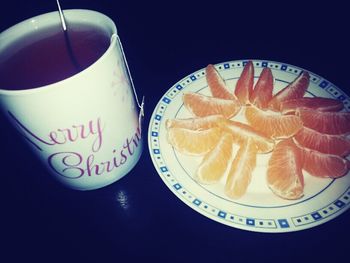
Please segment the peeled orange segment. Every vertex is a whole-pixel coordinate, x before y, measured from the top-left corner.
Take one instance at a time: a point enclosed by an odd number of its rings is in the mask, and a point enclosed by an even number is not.
[[[270,111],[265,111],[261,110],[254,106],[249,106],[246,108],[245,115],[247,120],[251,125],[264,134],[272,138],[280,139],[284,138],[288,138],[292,136],[298,132],[302,127],[302,123],[299,116],[291,115],[282,115],[282,114]]]
[[[280,109],[283,114],[294,112],[298,109],[311,109],[321,111],[341,111],[344,107],[343,102],[339,100],[329,98],[313,97],[302,97],[304,98],[293,99],[285,101],[283,101],[280,105]]]
[[[187,129],[181,128],[169,128],[168,130],[167,137],[168,141],[175,149],[181,153],[189,155],[203,155],[209,152],[215,147],[218,142],[220,138],[222,133],[220,128],[215,127],[206,130],[200,131],[195,131]]]
[[[304,160],[303,169],[311,175],[313,176],[325,178],[325,177],[334,178],[338,178],[345,175],[349,170],[349,161],[346,159],[336,155],[332,155],[320,153],[321,152],[305,149],[303,149],[304,153]]]
[[[303,196],[304,183],[304,179],[302,171],[303,157],[302,151],[290,140],[292,139],[287,139],[278,143],[275,148],[268,163],[267,174],[267,183],[272,192],[278,196],[285,199],[297,199]]]
[[[215,127],[218,127],[220,122],[222,122],[226,119],[223,116],[219,115],[210,115],[205,117],[201,117],[182,119],[170,119],[166,120],[166,127],[167,129],[175,127],[179,128],[183,128],[193,130],[204,130]]]
[[[273,76],[270,68],[264,68],[254,88],[250,97],[250,102],[256,106],[262,109],[266,109],[268,106],[269,101],[272,99],[273,85]]]
[[[196,93],[185,93],[183,96],[183,101],[186,108],[194,115],[198,117],[203,117],[211,115],[222,115],[226,118],[230,118],[236,115],[239,111],[241,107],[237,100],[229,100],[211,97]]]
[[[230,92],[225,82],[216,69],[214,65],[210,64],[206,67],[205,71],[206,73],[206,79],[211,92],[213,96],[213,97],[225,99],[236,99],[233,93],[234,92]]]
[[[249,104],[250,102],[249,98],[252,93],[253,89],[254,81],[254,67],[252,61],[249,61],[244,67],[242,72],[236,84],[234,93],[237,98],[242,105]]]
[[[207,184],[211,184],[216,182],[220,180],[224,175],[232,159],[233,149],[233,142],[232,135],[228,133],[224,133],[215,148],[205,155],[200,165],[197,170],[195,179],[200,183]]]
[[[335,135],[346,134],[350,134],[350,112],[325,112],[313,110],[298,109],[296,113],[302,121],[304,126],[312,129],[322,133]]]
[[[243,196],[246,192],[249,185],[251,181],[252,173],[256,166],[256,160],[257,150],[254,142],[249,138],[246,143],[242,144],[235,157],[233,161],[229,172],[227,178],[225,186],[225,193],[229,198],[233,199],[237,199]]]
[[[347,156],[350,152],[350,140],[344,136],[338,135],[331,135],[320,133],[307,127],[303,127],[294,137],[294,139],[299,146],[318,151],[322,153],[343,156]]]
[[[281,103],[288,100],[302,98],[304,95],[308,87],[310,77],[308,72],[304,71],[298,76],[298,77],[283,89],[273,96],[269,103],[269,108],[276,111],[280,111],[281,109]]]
[[[255,129],[250,126],[246,124],[230,120],[225,120],[225,122],[221,123],[220,124],[223,130],[229,132],[233,135],[233,139],[235,143],[242,145],[245,144],[248,139],[251,139],[256,146],[259,153],[266,153],[272,151],[274,147],[274,141]]]

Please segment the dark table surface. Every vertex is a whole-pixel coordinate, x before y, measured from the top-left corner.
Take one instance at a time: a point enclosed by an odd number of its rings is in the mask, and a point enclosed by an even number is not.
[[[66,1],[62,0],[61,5],[67,9],[73,8],[92,9],[106,14],[116,22],[138,92],[146,97],[144,136],[145,144],[143,155],[135,168],[120,181],[98,190],[82,192],[66,189],[52,179],[19,139],[18,135],[8,128],[4,117],[0,119],[1,156],[0,163],[1,194],[0,205],[0,262],[132,262],[150,260],[154,262],[263,262],[274,261],[289,262],[310,259],[314,262],[324,262],[339,259],[346,260],[350,230],[350,210],[334,219],[315,228],[284,234],[264,234],[232,228],[209,219],[194,211],[175,196],[162,181],[154,168],[148,151],[146,130],[152,111],[165,91],[183,77],[212,63],[251,58],[279,61],[305,68],[325,78],[346,91],[350,88],[349,73],[349,40],[348,36],[349,16],[344,5],[331,0],[327,3],[307,4],[296,1],[279,1],[275,3],[264,1],[183,1]],[[0,9],[0,31],[27,18],[56,9],[55,1],[27,1],[11,0],[9,5]]]

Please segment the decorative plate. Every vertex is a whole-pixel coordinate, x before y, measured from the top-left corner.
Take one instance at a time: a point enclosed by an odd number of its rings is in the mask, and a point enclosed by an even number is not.
[[[337,179],[325,178],[318,178],[304,173],[304,196],[296,200],[286,200],[275,195],[266,184],[266,171],[270,153],[261,158],[257,156],[257,166],[252,175],[252,179],[245,195],[238,199],[232,200],[224,194],[224,186],[225,180],[220,180],[217,184],[204,185],[197,182],[194,178],[194,174],[203,157],[182,155],[170,145],[167,139],[166,119],[180,119],[193,117],[185,107],[182,98],[184,93],[191,92],[210,95],[210,91],[206,80],[205,69],[201,69],[187,76],[171,87],[163,96],[157,105],[151,118],[148,135],[149,150],[154,165],[160,177],[171,191],[186,204],[196,211],[213,220],[240,229],[261,232],[286,232],[302,230],[322,224],[340,215],[350,207],[350,177],[349,173]],[[296,78],[304,69],[283,63],[261,60],[252,60],[254,67],[254,81],[257,81],[263,68],[267,67],[271,69],[274,79],[274,93],[286,86]],[[344,105],[344,111],[350,111],[350,98],[340,89],[320,76],[308,71],[310,75],[310,82],[305,96],[312,97],[323,97],[334,98],[342,101]],[[214,66],[225,81],[228,87],[234,87],[244,67],[248,60],[241,60],[221,63]]]

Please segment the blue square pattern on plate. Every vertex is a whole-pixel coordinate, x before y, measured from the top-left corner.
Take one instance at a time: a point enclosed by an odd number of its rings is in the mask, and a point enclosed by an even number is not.
[[[286,71],[288,67],[286,66],[288,65],[282,65],[281,68],[281,70]]]
[[[316,220],[318,220],[322,219],[322,217],[318,212],[315,212],[310,215]]]
[[[278,219],[278,222],[281,228],[289,228],[290,227],[288,221],[285,219]]]
[[[197,199],[194,199],[193,203],[198,206],[203,202],[201,201],[200,200],[196,198]]]
[[[339,208],[341,208],[346,205],[345,204],[343,201],[339,200],[338,200],[335,202],[333,203]]]
[[[326,81],[324,80],[318,85],[322,88],[326,88],[327,87],[329,83]]]
[[[169,104],[171,101],[172,100],[166,97],[165,97],[161,100],[167,104]]]
[[[230,67],[229,63],[225,63],[224,66],[225,69],[231,68]]]
[[[161,120],[161,115],[158,115],[158,113],[155,117],[156,120]]]
[[[178,183],[176,184],[174,184],[173,187],[177,190],[181,189],[183,187]]]
[[[194,81],[197,79],[196,76],[192,75],[191,74],[190,78],[193,82]]]
[[[246,220],[246,224],[250,226],[255,226],[255,219],[251,218],[247,218]]]
[[[181,90],[183,89],[182,85],[178,84],[177,86],[176,84],[176,89]]]
[[[166,166],[162,166],[164,167],[160,167],[160,170],[163,172],[167,172],[168,170]]]
[[[152,133],[151,133],[153,137],[158,137],[158,132],[152,131]]]
[[[223,211],[219,211],[218,214],[219,217],[222,218],[226,218],[227,213]]]
[[[262,62],[262,67],[267,67],[268,66],[268,62],[264,62],[266,61]]]
[[[343,95],[340,95],[338,98],[339,100],[343,101],[347,98]]]
[[[160,154],[160,150],[159,149],[155,149],[153,150],[154,154]]]

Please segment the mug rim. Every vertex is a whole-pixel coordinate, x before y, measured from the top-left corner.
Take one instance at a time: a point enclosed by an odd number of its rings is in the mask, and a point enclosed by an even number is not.
[[[6,95],[15,96],[35,93],[54,89],[58,85],[60,85],[64,82],[69,81],[73,79],[78,77],[91,69],[96,63],[100,63],[111,51],[115,45],[117,33],[117,29],[115,24],[113,20],[104,14],[97,11],[86,9],[66,9],[62,10],[67,20],[71,19],[75,22],[77,21],[82,22],[86,22],[100,27],[112,33],[109,34],[110,43],[108,47],[100,57],[96,60],[89,66],[83,70],[71,76],[49,84],[32,88],[26,89],[11,90],[9,89],[2,89],[0,86],[0,95]],[[29,18],[18,23],[1,32],[0,33],[0,40],[8,35],[14,34],[20,27],[26,27],[40,23],[38,22],[49,18],[55,16],[59,19],[59,11],[54,11]],[[20,38],[20,36],[15,36],[11,42],[13,42]],[[86,15],[80,18],[79,14],[84,14]],[[99,18],[99,20],[91,19],[91,17]]]

